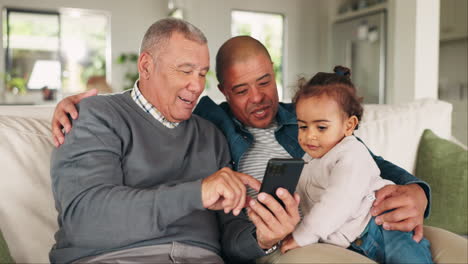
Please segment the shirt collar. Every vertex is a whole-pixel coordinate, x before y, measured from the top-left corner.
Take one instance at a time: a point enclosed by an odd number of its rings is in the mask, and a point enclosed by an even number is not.
[[[131,96],[132,98],[136,103],[138,105],[146,112],[152,115],[152,116],[166,127],[169,128],[173,128],[177,127],[180,123],[168,121],[157,108],[153,106],[150,102],[148,102],[139,89],[138,86],[139,81],[137,80],[135,83],[133,88],[131,92]]]
[[[297,118],[296,118],[294,106],[288,105],[292,108],[290,112],[288,109],[287,110],[284,104],[280,103],[279,104],[278,111],[276,117],[276,119],[279,125],[293,125],[297,124]]]

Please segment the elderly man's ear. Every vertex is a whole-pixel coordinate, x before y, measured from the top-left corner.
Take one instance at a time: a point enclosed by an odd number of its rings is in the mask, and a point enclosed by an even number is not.
[[[148,53],[146,52],[142,52],[144,53],[140,54],[138,62],[138,69],[140,77],[140,79],[149,79],[150,75],[150,74],[153,70],[154,64],[152,56]]]

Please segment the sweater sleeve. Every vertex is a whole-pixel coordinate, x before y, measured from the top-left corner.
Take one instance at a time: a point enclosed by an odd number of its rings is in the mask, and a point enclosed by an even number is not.
[[[375,155],[368,149],[371,155],[375,161],[381,172],[381,177],[391,181],[398,185],[418,184],[424,191],[428,202],[424,215],[424,217],[428,217],[430,212],[431,190],[429,184],[419,179],[404,169],[399,167],[396,165],[386,160],[380,156]],[[364,144],[361,139],[357,138],[360,142]]]
[[[74,122],[72,131],[66,136],[65,143],[53,153],[51,163],[51,172],[54,197],[59,215],[59,223],[72,244],[78,247],[113,248],[164,235],[165,227],[195,210],[203,210],[201,199],[201,180],[184,182],[173,185],[158,185],[151,189],[133,188],[125,185],[125,173],[122,169],[122,142],[121,135],[110,125],[118,121],[103,108],[83,101],[80,107],[80,117]]]
[[[327,157],[325,166],[332,166],[330,173],[325,179],[329,183],[324,185],[325,191],[321,197],[319,202],[315,203],[309,212],[304,216],[302,221],[293,233],[293,236],[298,245],[303,246],[314,243],[317,243],[320,239],[325,240],[336,231],[351,218],[352,214],[360,208],[363,199],[368,193],[373,176],[379,175],[379,170],[364,147],[358,148],[349,148],[345,150],[333,153]]]

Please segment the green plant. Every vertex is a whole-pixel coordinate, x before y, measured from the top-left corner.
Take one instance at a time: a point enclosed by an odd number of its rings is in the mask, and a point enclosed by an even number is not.
[[[121,64],[126,70],[124,77],[126,81],[123,90],[127,90],[133,88],[134,84],[139,77],[139,72],[138,74],[137,68],[138,54],[134,53],[123,53],[118,56],[116,60],[117,64]]]
[[[206,79],[205,88],[206,90],[210,90],[212,88],[216,90],[217,84],[217,79],[215,74],[214,71],[210,70],[209,70],[206,75]]]
[[[27,83],[25,79],[20,77],[14,77],[9,73],[5,73],[7,74],[1,74],[3,78],[4,82],[6,86],[6,90],[13,93],[18,94],[25,94],[27,91]]]
[[[106,65],[104,56],[100,55],[101,54],[97,54],[93,56],[91,60],[88,64],[83,66],[82,78],[83,80],[87,80],[94,76],[105,76],[106,74]]]

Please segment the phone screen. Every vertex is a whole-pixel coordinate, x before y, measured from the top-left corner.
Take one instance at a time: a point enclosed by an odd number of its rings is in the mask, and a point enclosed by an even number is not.
[[[273,158],[275,159],[270,159],[267,165],[261,187],[260,192],[264,192],[271,195],[284,207],[282,200],[276,195],[276,190],[280,187],[284,188],[292,194],[294,193],[302,171],[304,164],[304,160],[299,158],[285,159],[281,159]]]

